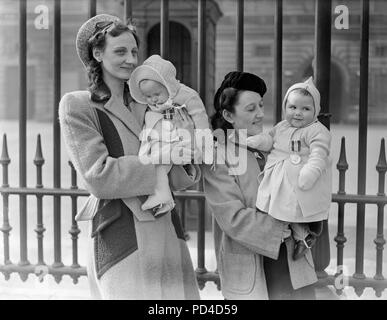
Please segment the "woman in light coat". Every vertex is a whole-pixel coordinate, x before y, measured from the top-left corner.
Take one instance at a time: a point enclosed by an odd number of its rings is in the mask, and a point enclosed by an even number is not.
[[[117,17],[101,14],[90,19],[82,25],[78,33],[76,44],[78,54],[88,73],[90,85],[87,91],[77,91],[65,94],[61,100],[59,110],[62,133],[70,157],[77,171],[83,179],[87,189],[92,195],[77,219],[82,220],[90,219],[90,257],[87,267],[93,298],[114,299],[200,299],[195,275],[178,216],[174,210],[156,218],[150,212],[141,210],[141,205],[149,195],[154,192],[155,178],[155,164],[142,164],[137,155],[140,144],[139,135],[144,123],[145,105],[135,103],[131,97],[126,83],[137,64],[138,39],[133,27],[122,23]],[[200,169],[196,166],[191,165],[191,150],[179,144],[180,151],[187,156],[182,158],[181,165],[172,167],[169,177],[172,189],[180,190],[196,184],[200,177]],[[192,129],[192,122],[182,112],[178,122],[182,128]]]
[[[312,256],[309,249],[304,257],[296,261],[292,259],[294,241],[291,236],[288,224],[277,220],[268,215],[258,211],[255,207],[258,187],[258,175],[264,166],[265,156],[260,151],[247,148],[245,138],[262,132],[263,108],[262,98],[267,89],[264,81],[255,75],[242,72],[229,72],[223,81],[214,98],[215,114],[212,118],[212,125],[218,138],[214,165],[204,167],[205,193],[209,206],[215,219],[214,228],[215,243],[218,267],[223,295],[227,299],[315,299],[314,289],[311,285],[317,281]]]

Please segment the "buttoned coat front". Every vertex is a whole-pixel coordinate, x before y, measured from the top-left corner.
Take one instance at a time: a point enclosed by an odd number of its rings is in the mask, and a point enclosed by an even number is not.
[[[226,148],[226,144],[219,144],[216,154],[218,163],[214,166],[205,166],[203,170],[205,185],[205,196],[215,220],[214,237],[217,257],[218,269],[221,281],[222,293],[226,299],[268,299],[265,276],[263,265],[263,256],[274,259],[278,258],[281,242],[285,239],[291,283],[294,289],[298,289],[316,282],[317,278],[311,253],[309,249],[304,257],[296,261],[292,259],[294,240],[289,237],[288,224],[275,219],[268,215],[257,211],[255,206],[258,187],[257,177],[260,171],[257,160],[252,152],[245,149],[239,159],[247,164],[239,166],[247,168],[244,172],[241,170],[235,171],[236,164],[226,160],[236,156],[226,158],[230,150],[235,148]],[[228,140],[227,145],[234,143]]]
[[[141,163],[137,155],[140,145],[139,136],[144,122],[145,106],[131,101],[127,108],[121,100],[111,97],[105,104],[91,101],[89,91],[76,91],[64,95],[60,103],[59,114],[62,133],[69,156],[92,198],[97,199],[98,205],[92,206],[93,201],[89,201],[91,207],[84,210],[99,210],[92,213],[89,259],[87,267],[93,298],[116,299],[198,299],[199,295],[191,259],[176,215],[171,211],[157,219],[148,211],[141,211],[142,198],[154,193],[155,177],[155,165]],[[200,168],[191,166],[191,175],[181,166],[173,166],[170,176],[171,189],[178,190],[186,188],[197,182],[200,176]],[[100,110],[106,119],[102,128],[96,110]],[[111,155],[114,148],[123,154]],[[108,138],[110,149],[106,142]]]

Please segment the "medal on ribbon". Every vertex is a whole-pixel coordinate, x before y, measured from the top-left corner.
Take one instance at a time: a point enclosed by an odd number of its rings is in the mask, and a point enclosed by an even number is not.
[[[299,164],[301,162],[301,158],[299,154],[298,153],[300,152],[301,148],[301,141],[299,140],[292,140],[291,143],[291,149],[292,153],[290,155],[290,161],[295,165]]]

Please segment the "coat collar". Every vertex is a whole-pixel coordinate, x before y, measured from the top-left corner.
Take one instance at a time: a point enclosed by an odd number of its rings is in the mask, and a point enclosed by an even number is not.
[[[138,138],[142,129],[142,125],[144,122],[144,115],[146,110],[146,106],[135,102],[133,100],[129,102],[130,111],[122,102],[115,98],[111,96],[109,100],[105,103],[104,108],[115,116],[130,130],[131,130]]]

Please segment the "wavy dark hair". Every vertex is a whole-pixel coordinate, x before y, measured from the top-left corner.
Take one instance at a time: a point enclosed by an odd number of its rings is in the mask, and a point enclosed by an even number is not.
[[[130,32],[134,37],[138,48],[140,44],[139,38],[131,21],[129,19],[126,24],[120,21],[112,23],[114,27],[103,28],[100,30],[97,29],[89,41],[88,46],[88,51],[90,62],[87,67],[88,83],[88,89],[91,94],[91,100],[97,102],[103,102],[109,100],[111,96],[110,90],[103,79],[103,73],[101,63],[96,60],[93,55],[93,49],[97,48],[103,51],[106,46],[106,33],[115,38],[125,32]],[[126,97],[126,93],[129,93],[129,89],[126,83],[124,89],[124,97]]]
[[[235,105],[239,96],[239,95],[242,90],[234,89],[236,88],[229,87],[217,92],[215,95],[214,100],[215,114],[211,118],[211,124],[214,131],[220,129],[227,133],[227,129],[233,129],[233,125],[224,119],[223,114],[223,110],[233,113],[235,112]]]

